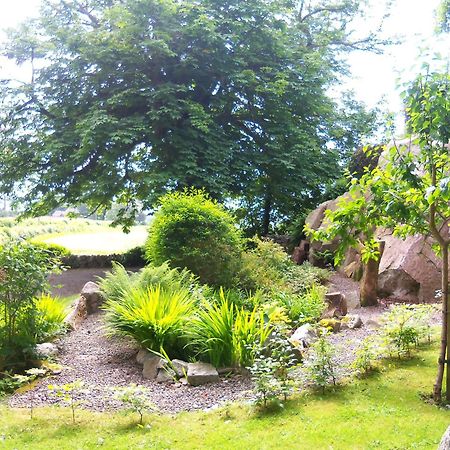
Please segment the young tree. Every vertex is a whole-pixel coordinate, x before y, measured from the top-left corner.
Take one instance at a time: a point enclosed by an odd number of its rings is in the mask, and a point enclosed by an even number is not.
[[[0,192],[12,193],[26,204],[28,214],[44,214],[59,205],[86,204],[93,210],[111,207],[112,201],[124,205],[117,221],[129,226],[140,206],[148,210],[163,192],[203,186],[215,199],[234,195],[256,212],[257,228],[264,234],[276,219],[284,218],[302,203],[312,204],[327,180],[340,176],[339,153],[326,145],[330,140],[339,141],[339,133],[333,131],[336,106],[326,93],[343,69],[341,55],[353,49],[367,50],[377,48],[379,43],[373,35],[352,39],[352,21],[361,14],[363,1],[340,0],[329,5],[320,1],[294,3],[287,0],[262,1],[172,0],[44,0],[41,17],[10,33],[4,54],[19,63],[31,62],[32,72],[28,83],[6,80],[1,86]]]
[[[408,128],[411,137],[401,145],[394,144],[384,152],[377,167],[363,176],[359,182],[354,180],[348,196],[342,200],[337,211],[327,213],[328,226],[317,232],[309,230],[310,234],[317,239],[324,240],[336,236],[341,237],[338,260],[347,246],[359,246],[362,252],[363,261],[378,260],[380,255],[376,234],[376,226],[384,226],[393,229],[394,234],[401,237],[416,234],[432,237],[442,258],[442,330],[438,372],[433,393],[435,401],[441,401],[444,371],[446,368],[446,400],[450,401],[450,363],[449,291],[450,199],[450,74],[426,73],[416,79],[404,93]]]

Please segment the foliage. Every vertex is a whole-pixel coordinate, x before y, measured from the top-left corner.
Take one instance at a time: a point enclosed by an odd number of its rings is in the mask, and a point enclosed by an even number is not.
[[[220,300],[212,304],[204,302],[189,325],[188,334],[189,344],[200,358],[208,361],[216,367],[245,367],[252,362],[255,352],[266,340],[271,330],[271,324],[265,322],[263,312],[256,307],[250,312],[231,303],[222,290]]]
[[[41,215],[57,206],[84,203],[94,212],[120,204],[117,220],[129,227],[139,209],[148,209],[165,190],[204,186],[214,197],[235,196],[253,228],[264,233],[269,226],[312,206],[328,179],[339,178],[338,150],[360,139],[349,139],[348,134],[361,134],[360,120],[354,118],[355,105],[349,105],[342,112],[327,93],[345,71],[344,54],[352,50],[381,48],[372,31],[352,41],[354,23],[364,14],[365,2],[343,0],[329,5],[319,1],[294,3],[288,1],[266,2],[255,0],[222,4],[211,0],[191,1],[124,0],[120,2],[89,0],[84,2],[57,0],[44,3],[40,17],[10,32],[3,54],[18,63],[32,62],[31,82],[18,85],[13,80],[3,81],[1,96],[2,149],[0,164],[1,190],[25,202],[29,212]]]
[[[324,394],[326,387],[331,383],[336,386],[337,371],[336,370],[336,363],[334,359],[335,351],[332,345],[328,340],[326,334],[322,334],[311,346],[304,361],[304,365],[306,380],[314,386],[320,388]]]
[[[117,299],[108,298],[103,307],[106,312],[105,318],[110,334],[129,336],[136,340],[142,347],[159,352],[164,351],[172,358],[180,356],[185,343],[183,337],[186,324],[192,315],[195,304],[189,292],[185,289],[169,290],[157,286],[146,289],[137,289],[126,293],[123,298]]]
[[[154,412],[158,410],[155,405],[149,401],[148,396],[148,389],[142,386],[138,386],[134,384],[129,385],[124,387],[118,387],[114,389],[115,397],[119,401],[132,411],[138,414],[140,418],[139,423],[142,427],[143,423],[143,416],[145,412]]]
[[[186,269],[181,270],[169,268],[168,263],[164,263],[159,266],[149,265],[137,272],[128,272],[120,263],[113,263],[112,271],[106,274],[103,278],[99,278],[99,285],[106,298],[112,301],[120,301],[126,295],[135,290],[145,291],[145,290],[159,286],[166,291],[192,290],[196,282],[196,278]]]
[[[242,244],[241,236],[234,223],[232,216],[221,206],[212,200],[203,191],[191,190],[183,193],[173,193],[165,195],[160,201],[160,207],[153,219],[149,229],[149,236],[146,246],[146,254],[149,261],[156,265],[162,264],[167,260],[172,267],[187,268],[198,276],[202,283],[218,286],[230,286],[236,273],[239,269]]]
[[[383,351],[382,344],[379,339],[377,339],[373,336],[368,336],[363,340],[358,348],[355,353],[355,358],[350,366],[359,376],[365,376],[371,371],[375,369],[377,361],[382,357]]]
[[[77,409],[84,403],[81,399],[81,394],[86,393],[87,391],[84,386],[84,382],[80,380],[75,380],[75,381],[61,385],[48,385],[48,389],[50,393],[70,407],[72,414],[72,423],[75,424],[76,420],[75,414]]]
[[[300,265],[291,264],[288,268],[284,275],[287,285],[292,292],[296,294],[303,294],[308,291],[313,287],[324,283],[329,280],[331,274],[330,270],[313,266],[308,261]]]
[[[145,265],[145,250],[144,246],[138,246],[130,249],[123,253],[121,260],[122,264],[126,267],[130,267],[132,268],[137,267],[141,267]]]
[[[36,239],[34,239],[30,241],[35,247],[39,247],[41,248],[51,255],[52,257],[59,258],[70,256],[71,254],[70,250],[63,246],[58,244],[52,243],[43,242]]]
[[[26,361],[25,353],[36,343],[36,339],[39,332],[35,300],[38,295],[45,291],[48,285],[47,279],[50,272],[57,270],[59,261],[42,249],[25,242],[11,240],[3,244],[0,250],[0,360],[3,360],[6,366],[13,366],[22,364]]]
[[[321,316],[325,308],[325,294],[328,289],[324,286],[317,284],[313,284],[307,291],[301,294],[281,294],[276,297],[285,307],[291,320],[298,325],[308,322],[316,322]]]
[[[37,335],[36,340],[39,342],[43,342],[49,339],[51,339],[60,334],[65,330],[65,326],[64,321],[67,315],[65,304],[58,299],[54,298],[47,294],[43,294],[37,299],[35,304],[37,313],[36,320]]]
[[[395,305],[383,319],[384,324],[381,330],[381,335],[387,350],[391,355],[394,351],[399,358],[403,356],[410,357],[412,347],[417,347],[421,339],[430,340],[430,330],[429,321],[432,310],[431,305],[415,305],[402,304]]]

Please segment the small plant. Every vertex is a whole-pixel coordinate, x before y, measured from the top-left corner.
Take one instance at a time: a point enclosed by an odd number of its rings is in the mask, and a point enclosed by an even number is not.
[[[48,388],[51,393],[57,398],[62,400],[64,403],[70,407],[72,414],[72,423],[75,424],[76,420],[75,413],[79,406],[83,404],[83,402],[80,398],[81,394],[85,393],[84,384],[81,380],[76,380],[73,382],[62,385],[49,385]]]
[[[355,358],[350,367],[355,371],[358,376],[365,376],[370,372],[375,369],[377,361],[379,360],[382,355],[382,350],[381,345],[379,341],[376,336],[372,335],[364,339],[359,347],[355,353]]]
[[[114,397],[125,405],[126,408],[139,415],[139,425],[142,426],[143,424],[143,417],[145,412],[154,412],[158,411],[157,407],[153,403],[149,401],[148,396],[148,389],[142,386],[137,386],[136,384],[132,384],[125,387],[114,388]]]
[[[51,339],[60,334],[65,330],[64,320],[67,315],[64,303],[46,294],[43,294],[35,302],[37,313],[36,321],[38,334],[36,339],[41,342],[46,340]]]
[[[254,383],[254,392],[258,403],[265,408],[271,403],[280,401],[280,396],[285,402],[292,393],[294,389],[294,383],[290,375],[290,368],[294,366],[297,362],[293,354],[291,345],[287,339],[282,328],[276,328],[271,332],[270,339],[264,348],[261,347],[254,360],[253,365],[248,368],[250,372]]]
[[[421,339],[425,338],[429,341],[431,338],[431,330],[429,324],[429,320],[432,310],[429,305],[411,305],[403,304],[394,306],[384,319],[384,323],[381,332],[385,345],[390,354],[395,352],[399,358],[406,356],[411,357],[411,349],[418,346]]]
[[[322,334],[311,347],[304,363],[306,380],[314,386],[320,388],[324,394],[325,392],[325,388],[330,384],[336,385],[336,380],[337,376],[336,369],[336,364],[334,360],[335,354],[335,350],[331,343],[327,339],[326,334]]]

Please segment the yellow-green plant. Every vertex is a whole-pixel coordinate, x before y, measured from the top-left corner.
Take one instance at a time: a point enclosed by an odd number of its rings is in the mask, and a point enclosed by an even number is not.
[[[144,347],[159,352],[163,350],[173,357],[180,356],[185,343],[183,339],[185,326],[193,313],[195,302],[187,289],[181,289],[174,291],[169,291],[157,286],[145,290],[139,289],[128,292],[121,300],[107,299],[103,307],[106,312],[106,322],[110,333],[131,337]]]
[[[39,340],[51,338],[57,335],[64,330],[64,321],[67,315],[67,312],[64,304],[59,299],[52,297],[48,294],[44,294],[37,299],[35,303],[37,313],[37,317],[36,321],[37,325],[37,331]]]

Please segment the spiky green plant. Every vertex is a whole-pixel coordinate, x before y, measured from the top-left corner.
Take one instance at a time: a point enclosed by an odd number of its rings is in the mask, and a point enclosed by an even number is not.
[[[134,290],[146,290],[152,287],[158,286],[167,291],[177,291],[181,289],[190,289],[196,282],[196,277],[186,269],[180,270],[170,268],[167,262],[159,266],[149,265],[135,273],[129,272],[119,263],[113,263],[113,267],[110,273],[107,273],[104,278],[99,278],[99,284],[107,299],[119,301]]]
[[[195,303],[189,292],[185,289],[173,290],[166,290],[159,286],[146,289],[138,289],[127,292],[121,300],[107,299],[103,307],[106,312],[106,320],[108,331],[112,334],[133,337],[142,347],[159,352],[164,351],[172,358],[179,356],[183,349],[185,342],[183,338],[185,325],[192,315]]]
[[[63,302],[56,298],[54,298],[49,295],[42,295],[35,301],[36,313],[37,311],[36,320],[36,326],[37,340],[42,341],[53,337],[61,333],[64,329],[64,321],[67,314],[66,308]]]
[[[217,367],[229,366],[244,367],[253,361],[254,351],[256,347],[263,344],[271,330],[271,323],[264,323],[263,313],[254,308],[253,311],[247,311],[243,308],[239,309],[228,298],[224,291],[220,289],[218,302],[212,303],[204,302],[201,309],[197,312],[195,318],[191,321],[188,334],[189,345],[193,347],[200,358],[206,360]]]

